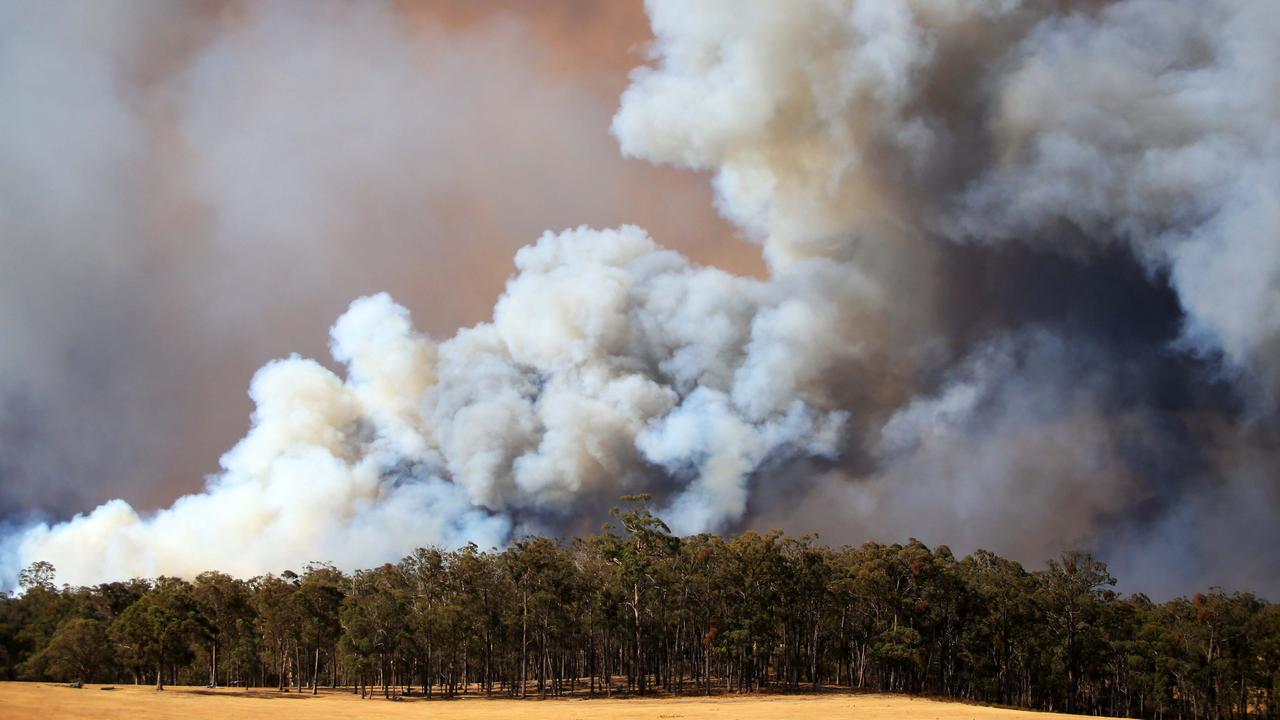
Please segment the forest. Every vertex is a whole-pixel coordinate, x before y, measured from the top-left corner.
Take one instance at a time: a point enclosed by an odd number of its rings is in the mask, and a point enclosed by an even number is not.
[[[1212,590],[1159,604],[1142,595],[1121,596],[1104,562],[1072,550],[1035,571],[983,550],[959,559],[946,547],[919,543],[834,548],[779,532],[677,537],[637,499],[598,534],[566,542],[530,536],[502,550],[422,548],[395,564],[348,573],[322,563],[245,580],[210,570],[189,581],[165,576],[84,587],[56,586],[56,568],[39,561],[22,572],[17,595],[0,597],[0,678],[64,681],[276,687],[281,691],[314,693],[326,686],[370,697],[524,697],[858,690],[921,694],[1035,709],[1141,718],[1280,719],[1280,607],[1250,593]]]

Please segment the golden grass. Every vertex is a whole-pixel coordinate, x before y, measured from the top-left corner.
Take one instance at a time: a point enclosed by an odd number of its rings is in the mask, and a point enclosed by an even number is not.
[[[0,717],[9,720],[80,718],[135,720],[238,718],[333,720],[351,718],[426,718],[449,720],[584,720],[592,718],[714,720],[766,720],[852,718],[859,720],[1051,720],[1055,715],[898,696],[862,694],[783,695],[638,699],[485,700],[479,697],[448,701],[408,698],[395,702],[380,699],[362,700],[346,692],[323,691],[317,696],[260,689],[207,689],[192,687],[170,687],[160,694],[150,687],[120,686],[105,692],[99,684],[79,689],[48,683],[4,682],[0,684]]]

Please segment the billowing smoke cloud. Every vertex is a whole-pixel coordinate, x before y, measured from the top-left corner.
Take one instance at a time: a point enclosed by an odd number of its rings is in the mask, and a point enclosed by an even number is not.
[[[508,535],[509,523],[473,508],[461,488],[440,478],[437,467],[429,465],[415,419],[420,415],[404,393],[414,387],[421,393],[432,379],[434,348],[410,329],[406,312],[383,294],[357,302],[332,330],[333,355],[349,367],[345,382],[317,363],[295,357],[266,365],[255,377],[249,392],[256,405],[253,430],[222,459],[224,471],[203,493],[184,497],[146,521],[122,500],[110,501],[88,515],[50,529],[42,526],[26,533],[17,552],[54,557],[71,578],[114,577],[162,573],[192,575],[211,565],[246,575],[266,566],[287,567],[314,557],[334,558],[346,566],[402,552],[402,542],[460,544],[469,540],[498,544]]]
[[[147,517],[116,500],[68,523],[36,526],[10,542],[9,566],[48,557],[74,582],[139,573],[188,573],[214,565],[249,574],[320,558],[361,566],[392,558],[414,543],[501,543],[522,532],[571,532],[594,523],[620,493],[647,491],[678,533],[779,525],[837,542],[918,537],[968,550],[982,545],[1034,563],[1071,544],[1099,550],[1142,589],[1164,594],[1219,581],[1276,593],[1280,556],[1231,553],[1231,547],[1280,544],[1276,392],[1280,387],[1280,95],[1274,68],[1280,43],[1280,11],[1268,0],[1065,2],[1058,3],[816,0],[802,4],[650,1],[654,65],[635,71],[611,127],[625,155],[713,174],[717,210],[762,244],[768,278],[743,277],[687,260],[634,227],[549,233],[522,251],[491,319],[438,342],[414,331],[406,310],[383,294],[358,299],[333,327],[331,353],[346,376],[297,357],[267,365],[253,380],[254,424],[204,491]],[[333,223],[355,234],[364,226],[342,214],[301,217],[223,179],[214,163],[201,172],[244,213],[222,215],[229,235],[275,234],[297,249]],[[395,160],[397,121],[370,120],[373,138],[274,172],[300,188],[321,179],[337,198],[360,189],[362,172]],[[238,154],[270,156],[297,123],[258,126],[250,143],[195,114],[194,142],[207,132]],[[252,33],[229,40],[196,66],[196,96],[264,46]],[[394,79],[411,62],[392,47],[329,69]],[[271,93],[266,118],[289,117],[288,94]],[[352,100],[378,106],[376,82]],[[392,187],[368,202],[399,202]]]
[[[811,3],[801,9],[763,4],[744,9],[708,3],[691,13],[679,3],[650,2],[662,65],[638,73],[612,125],[625,153],[714,172],[720,209],[763,239],[774,266],[809,256],[846,257],[873,243],[902,244],[901,235],[930,234],[979,242],[1018,240],[1075,254],[1091,251],[1073,244],[1127,242],[1154,273],[1167,273],[1186,311],[1185,341],[1204,352],[1223,354],[1232,367],[1271,380],[1280,333],[1280,127],[1280,79],[1272,70],[1280,16],[1271,2],[1175,2],[1129,0],[1117,3],[1059,3],[979,2]]]
[[[314,356],[324,351],[325,329],[354,297],[385,290],[416,311],[423,330],[444,336],[487,317],[510,272],[510,255],[548,228],[639,223],[692,257],[747,273],[759,273],[759,256],[741,252],[731,230],[717,219],[704,178],[621,159],[608,132],[609,117],[648,30],[642,6],[613,3],[571,13],[566,6],[521,4],[518,13],[466,4],[319,3],[207,1],[160,5],[143,0],[57,0],[1,7],[0,11],[0,158],[0,485],[0,518],[23,522],[32,514],[62,518],[115,497],[152,509],[198,489],[223,452],[244,432],[252,405],[241,389],[265,360],[295,352]]]
[[[854,409],[873,416],[848,468],[822,475],[798,507],[795,488],[761,498],[756,521],[804,529],[857,526],[856,536],[911,534],[968,548],[988,544],[1027,559],[1045,557],[1064,544],[1103,546],[1123,572],[1133,569],[1145,587],[1164,592],[1219,578],[1270,590],[1280,557],[1230,559],[1231,545],[1273,546],[1280,537],[1280,486],[1256,468],[1274,466],[1280,301],[1280,111],[1275,72],[1280,11],[1268,2],[814,2],[801,8],[708,3],[695,10],[659,0],[648,3],[658,41],[658,67],[638,71],[612,126],[624,153],[714,173],[720,210],[763,241],[766,258],[776,270],[818,256],[857,266],[881,284],[890,322],[929,328],[942,353],[919,363],[911,345],[880,347],[892,359],[878,375],[845,374],[844,383],[874,383],[904,371],[923,384],[892,401]],[[1119,244],[1146,270],[1136,279],[1111,249]],[[902,281],[921,272],[936,274],[931,294]],[[1084,271],[1054,271],[1051,254],[1073,259]],[[1129,279],[1127,292],[1098,288],[1118,276]],[[1114,307],[1091,307],[1090,292],[1118,301]],[[981,272],[973,273],[972,252],[991,254]],[[991,271],[1032,278],[989,283]],[[1166,286],[1178,303],[1173,315],[1159,296]],[[1053,289],[1066,275],[1084,282]]]
[[[414,331],[407,311],[384,294],[358,299],[331,329],[331,356],[346,367],[345,379],[312,361],[295,357],[266,365],[255,377],[249,392],[256,405],[253,430],[222,458],[223,471],[205,489],[146,519],[118,500],[68,523],[29,531],[16,549],[19,557],[50,557],[71,578],[90,578],[162,573],[190,574],[212,565],[244,573],[326,557],[350,566],[396,555],[411,544],[505,543],[515,518],[527,517],[528,530],[565,520],[592,503],[602,509],[623,493],[650,488],[659,474],[670,479],[670,519],[680,532],[721,530],[744,514],[750,474],[766,459],[791,452],[833,457],[846,414],[806,400],[831,342],[836,284],[849,282],[835,267],[806,269],[804,287],[750,279],[699,266],[654,244],[642,230],[629,226],[613,231],[575,230],[547,236],[516,254],[518,272],[495,308],[494,319],[438,344]]]

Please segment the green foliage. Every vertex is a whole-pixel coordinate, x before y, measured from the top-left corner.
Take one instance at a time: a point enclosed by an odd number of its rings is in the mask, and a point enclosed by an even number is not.
[[[19,576],[19,587],[28,590],[35,588],[54,590],[55,569],[53,565],[46,561],[36,561],[27,568],[20,571]]]
[[[155,670],[154,678],[157,686],[162,688],[170,666],[188,663],[192,655],[191,646],[198,639],[208,635],[210,627],[208,618],[201,614],[193,598],[191,585],[181,579],[160,577],[152,588],[122,612],[114,621],[109,630],[110,637],[115,643],[123,663],[139,672],[144,668]]]
[[[24,674],[51,677],[56,680],[91,682],[111,672],[111,658],[105,630],[100,621],[84,618],[71,618],[60,625],[48,643],[24,663]]]

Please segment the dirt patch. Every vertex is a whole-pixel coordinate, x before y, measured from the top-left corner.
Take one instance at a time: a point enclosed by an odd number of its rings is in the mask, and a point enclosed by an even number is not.
[[[310,695],[295,693],[283,693],[273,690],[249,690],[231,689],[230,691],[213,689],[192,689],[183,691],[193,695],[247,698],[273,700],[281,699],[286,700],[303,700],[312,699]]]
[[[325,720],[417,718],[429,717],[433,720],[767,720],[826,720],[830,718],[855,718],[859,720],[1049,720],[1074,717],[899,696],[829,692],[811,695],[780,695],[650,698],[578,700],[572,699],[524,700],[468,698],[446,701],[412,697],[395,703],[378,696],[364,700],[347,690],[323,690],[315,697],[307,693],[281,693],[271,688],[218,688],[170,686],[161,694],[148,686],[120,686],[113,692],[51,692],[48,684],[0,682],[0,716],[8,720],[90,719],[113,720],[205,720],[250,717],[260,720]],[[278,699],[311,700],[304,707],[296,702],[259,702]]]

